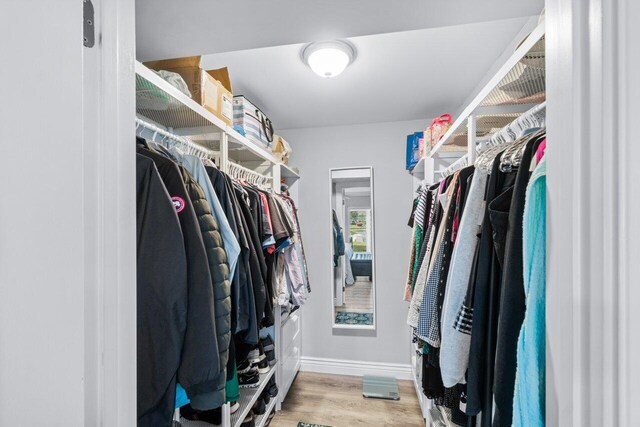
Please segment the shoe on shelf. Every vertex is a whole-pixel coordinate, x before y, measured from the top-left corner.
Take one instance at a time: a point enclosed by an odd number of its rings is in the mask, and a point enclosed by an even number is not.
[[[222,421],[222,417],[221,408],[216,408],[211,410],[201,411],[195,409],[189,404],[180,407],[181,424],[185,427],[197,427],[202,426],[202,423],[206,423],[216,425],[221,425]]]
[[[250,373],[238,375],[239,385],[240,388],[254,388],[258,387],[260,379],[260,375],[257,373],[254,374]]]
[[[256,348],[250,351],[248,355],[248,359],[250,363],[256,363],[258,360],[259,362],[260,355],[260,351],[257,345]]]
[[[240,375],[250,373],[254,373],[252,374],[258,373],[258,369],[255,367],[253,365],[249,360],[250,359],[246,359],[237,364],[237,374]]]
[[[266,356],[264,355],[260,355],[260,360],[256,363],[252,365],[253,367],[257,369],[260,374],[265,374],[269,372],[270,370],[270,366]]]
[[[241,427],[255,427],[255,416],[253,412],[251,411],[249,411],[249,412],[241,424]]]
[[[276,365],[277,361],[277,360],[275,356],[275,351],[273,350],[267,350],[266,353],[266,355],[269,366],[273,366]]]
[[[230,404],[230,413],[232,414],[236,412],[240,409],[240,405],[239,402],[235,401],[236,402],[229,402]]]
[[[278,394],[278,388],[276,382],[275,375],[270,378],[270,379],[265,389],[270,396],[271,398],[275,398]]]
[[[267,335],[265,338],[261,338],[260,340],[260,344],[261,344],[264,351],[267,352],[274,350],[275,346],[271,336]]]
[[[271,397],[267,391],[266,389],[264,390],[263,390],[259,398],[259,399],[264,401],[265,405],[268,405],[271,399]]]
[[[265,400],[259,399],[254,403],[254,405],[251,410],[255,415],[261,415],[265,414],[266,410],[266,405],[264,401]]]
[[[271,422],[275,415],[275,411],[271,411],[271,412],[268,416],[266,421],[264,425],[265,425],[265,427],[269,426]]]

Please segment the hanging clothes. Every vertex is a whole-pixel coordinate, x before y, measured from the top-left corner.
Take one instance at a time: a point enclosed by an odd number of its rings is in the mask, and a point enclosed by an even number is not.
[[[543,129],[531,131],[517,140],[489,150],[479,158],[478,163],[449,175],[431,188],[421,190],[412,206],[412,244],[405,294],[411,297],[407,321],[414,329],[414,339],[422,350],[422,387],[425,395],[437,405],[450,409],[450,419],[457,425],[473,425],[475,416],[480,415],[480,424],[493,426],[528,425],[525,411],[535,411],[539,416],[544,394],[541,390],[539,372],[545,369],[541,366],[540,339],[544,340],[544,328],[534,329],[531,335],[535,341],[521,356],[519,344],[526,345],[525,306],[540,323],[537,301],[529,302],[526,270],[528,261],[540,276],[542,260],[527,260],[522,248],[526,248],[525,197],[530,181],[531,172],[543,155],[546,146],[545,133]],[[524,365],[535,366],[533,378],[520,379],[520,360],[522,356]],[[536,257],[544,258],[545,254],[536,247]],[[426,208],[432,202],[428,214]],[[537,334],[542,329],[542,338]]]
[[[526,306],[524,320],[519,334],[517,346],[517,365],[513,404],[513,426],[522,427],[533,425],[545,425],[545,352],[546,252],[546,159],[542,157],[534,171],[526,190],[526,201],[523,224],[524,287]]]
[[[494,385],[493,385],[495,408],[493,423],[495,427],[505,426],[510,427],[512,423],[512,411],[516,366],[516,356],[517,340],[524,317],[525,307],[525,299],[523,275],[523,220],[527,187],[531,174],[529,166],[542,139],[536,134],[524,142],[524,150],[520,161],[523,166],[518,169],[513,189],[513,194],[509,211],[507,237],[505,247],[505,258],[501,288],[499,318],[498,318]]]
[[[453,251],[443,309],[440,360],[443,384],[447,387],[452,387],[457,384],[466,382],[465,375],[468,366],[471,329],[470,320],[463,314],[459,318],[460,311],[467,292],[474,254],[478,243],[481,224],[484,212],[484,204],[483,200],[488,174],[476,169],[471,183],[467,199],[465,212],[461,219],[455,246]]]
[[[179,216],[184,218],[186,224],[190,223],[195,215],[188,201],[176,208],[177,195],[172,196],[168,193],[152,160],[142,155],[137,155],[137,352],[138,426],[170,426],[173,413],[177,379],[193,395],[199,392],[209,392],[216,389],[217,379],[220,375],[217,343],[215,339],[215,321],[212,289],[207,277],[208,272],[196,242],[186,240],[181,228]],[[202,274],[203,279],[195,274]]]

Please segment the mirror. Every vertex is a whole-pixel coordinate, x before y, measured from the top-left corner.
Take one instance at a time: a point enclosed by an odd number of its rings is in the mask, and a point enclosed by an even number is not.
[[[331,258],[331,270],[333,305],[333,328],[376,329],[375,304],[375,275],[373,171],[372,167],[334,169],[330,169],[331,193],[330,228],[332,245]]]

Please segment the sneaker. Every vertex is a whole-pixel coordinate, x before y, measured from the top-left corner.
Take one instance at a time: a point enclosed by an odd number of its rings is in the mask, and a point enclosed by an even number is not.
[[[275,398],[278,394],[278,388],[276,382],[275,375],[270,378],[270,379],[265,389],[270,396],[271,398]]]
[[[264,401],[265,405],[268,405],[271,399],[271,397],[265,388],[259,398],[259,399]]]
[[[180,407],[181,423],[184,427],[196,426],[200,424],[199,422],[205,422],[210,424],[219,425],[222,423],[222,417],[221,408],[216,408],[211,410],[203,411],[196,410],[189,404]]]
[[[257,399],[255,403],[251,410],[255,415],[261,415],[265,414],[266,410],[266,405],[263,399]]]
[[[249,373],[253,373],[254,374],[258,372],[258,369],[253,366],[249,359],[247,359],[237,364],[237,374],[240,375]]]
[[[249,412],[243,421],[241,425],[241,427],[255,427],[255,417],[253,412],[251,411],[249,411]]]
[[[274,350],[275,346],[271,336],[268,335],[264,338],[260,339],[260,344],[261,344],[264,351],[267,352]]]
[[[236,412],[240,409],[240,405],[239,402],[235,401],[237,402],[230,402],[230,413],[232,414]]]
[[[258,360],[259,362],[260,354],[259,348],[255,348],[249,352],[248,359],[249,362],[252,363],[256,363]]]
[[[268,350],[267,352],[266,350],[266,355],[268,363],[269,366],[273,366],[276,365],[277,361],[276,357],[275,356],[275,351],[273,350]]]
[[[239,383],[239,387],[242,388],[254,388],[258,387],[260,379],[260,378],[259,374],[258,374],[246,373],[248,374],[243,374],[238,376]]]
[[[253,367],[257,369],[260,374],[265,374],[269,372],[270,370],[270,366],[268,361],[265,355],[261,355],[260,361],[252,365]]]

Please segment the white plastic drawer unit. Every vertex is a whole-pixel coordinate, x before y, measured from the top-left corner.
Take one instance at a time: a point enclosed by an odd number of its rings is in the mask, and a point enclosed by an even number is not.
[[[286,350],[295,340],[299,338],[300,332],[300,320],[299,313],[293,312],[288,318],[283,326],[282,331],[282,342],[283,354],[286,354]]]
[[[282,396],[286,397],[288,391],[293,381],[300,366],[301,356],[301,321],[299,313],[295,312],[289,316],[282,328],[281,359],[282,377],[280,387],[283,393]]]

